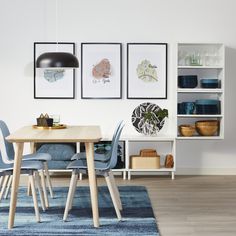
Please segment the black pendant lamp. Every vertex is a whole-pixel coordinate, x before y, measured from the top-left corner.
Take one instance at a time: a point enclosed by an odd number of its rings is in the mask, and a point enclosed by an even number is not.
[[[42,54],[37,58],[36,63],[36,68],[52,68],[50,69],[57,68],[77,68],[79,67],[79,63],[78,60],[75,55],[72,54],[67,52],[58,52],[58,40],[57,43],[55,52],[47,52]],[[58,0],[56,0],[56,36],[58,36],[58,23],[57,25],[58,19]]]
[[[47,52],[42,54],[37,58],[36,63],[36,68],[77,68],[79,67],[79,63],[78,60],[75,55],[65,52]]]

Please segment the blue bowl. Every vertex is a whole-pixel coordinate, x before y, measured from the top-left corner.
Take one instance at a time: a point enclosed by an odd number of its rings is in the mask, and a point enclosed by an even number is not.
[[[185,114],[185,111],[182,103],[178,103],[178,114]]]
[[[201,105],[218,105],[220,101],[216,99],[198,99],[200,100],[196,100],[195,103]]]
[[[196,103],[196,114],[220,114],[220,102],[219,100],[209,99],[199,99],[201,100],[196,100],[195,105]]]
[[[183,103],[178,103],[178,114],[194,114],[195,110],[195,103],[193,102],[181,102]]]
[[[183,76],[178,76],[178,87],[181,88],[193,88],[197,87],[198,84],[197,75],[181,75]]]
[[[204,88],[219,88],[219,80],[217,79],[201,79],[201,87]]]

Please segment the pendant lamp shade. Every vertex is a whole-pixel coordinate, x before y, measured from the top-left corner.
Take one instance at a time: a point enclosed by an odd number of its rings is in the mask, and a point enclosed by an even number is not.
[[[36,63],[36,68],[77,68],[79,67],[79,63],[78,60],[73,54],[65,52],[47,52],[42,54],[37,58]]]

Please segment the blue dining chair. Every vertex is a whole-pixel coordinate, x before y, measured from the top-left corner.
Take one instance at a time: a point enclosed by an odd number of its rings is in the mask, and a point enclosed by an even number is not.
[[[124,122],[122,121],[117,126],[112,139],[111,149],[108,154],[104,155],[103,159],[99,154],[100,161],[95,159],[94,163],[96,175],[104,176],[110,193],[111,197],[116,213],[118,219],[121,220],[121,215],[120,211],[122,208],[122,206],[118,189],[115,183],[115,180],[112,172],[112,168],[116,167],[117,161],[117,156],[118,144],[121,133],[124,126]],[[87,173],[87,163],[86,159],[78,159],[78,155],[82,154],[75,154],[74,159],[66,168],[72,170],[72,174],[67,199],[63,220],[66,221],[68,216],[69,211],[71,210],[74,196],[75,192],[79,173]]]
[[[108,152],[104,153],[106,154],[102,154],[96,153],[94,150],[94,159],[95,161],[108,162],[110,159],[110,153]],[[79,153],[78,153],[74,155],[73,156],[71,159],[71,160],[86,159],[86,154],[85,152],[81,152]],[[115,131],[117,131],[123,123],[123,121],[120,121],[117,125],[115,129]],[[114,133],[113,137],[115,135]]]
[[[40,215],[39,210],[36,193],[36,187],[34,186],[37,186],[39,193],[41,204],[43,211],[47,210],[46,209],[44,199],[44,197],[41,184],[39,180],[39,176],[38,171],[43,169],[43,167],[42,162],[38,161],[22,161],[21,170],[21,174],[27,174],[29,175],[29,179],[31,186],[35,212],[37,222],[40,222]],[[13,163],[7,165],[4,161],[3,156],[0,151],[0,176],[2,180],[2,186],[0,194],[0,200],[1,202],[4,192],[4,191],[7,187],[8,180],[13,174]]]
[[[48,185],[49,190],[52,195],[51,195],[53,198],[53,194],[51,182],[48,170],[47,161],[51,160],[51,155],[47,153],[35,153],[31,154],[23,155],[22,160],[25,161],[38,161],[42,162],[43,167],[41,171],[40,172],[42,183],[45,202],[47,208],[49,207],[49,203],[46,188],[45,177],[46,174],[46,177]],[[9,129],[4,121],[0,120],[0,150],[2,154],[3,160],[5,164],[10,164],[14,163],[14,157],[15,155],[14,148],[13,144],[7,141],[6,137],[10,135]],[[10,176],[8,185],[11,185],[12,177],[11,178]],[[6,193],[7,197],[8,193]],[[45,175],[44,174],[45,171]]]

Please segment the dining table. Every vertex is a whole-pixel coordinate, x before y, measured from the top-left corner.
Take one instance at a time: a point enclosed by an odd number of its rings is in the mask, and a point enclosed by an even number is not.
[[[22,156],[25,143],[30,143],[31,146],[33,146],[37,143],[84,143],[85,145],[86,154],[88,170],[89,184],[90,190],[92,211],[93,219],[93,223],[94,227],[99,227],[98,195],[97,186],[96,175],[94,165],[94,143],[98,142],[102,139],[100,127],[98,126],[87,125],[85,126],[67,126],[62,129],[54,129],[52,128],[40,129],[34,126],[25,126],[14,132],[7,137],[7,141],[15,144],[15,152],[13,172],[12,191],[11,190],[10,207],[9,214],[8,229],[12,229],[14,227],[14,223],[17,201],[18,190],[19,184]]]

